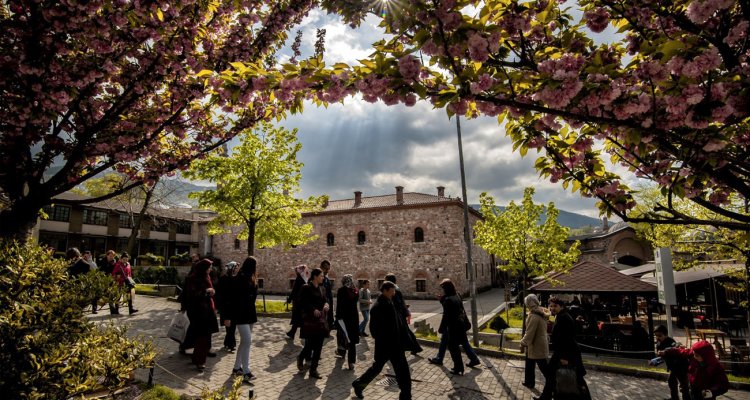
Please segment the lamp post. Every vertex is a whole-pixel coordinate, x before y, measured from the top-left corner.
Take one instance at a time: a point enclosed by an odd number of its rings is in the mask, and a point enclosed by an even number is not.
[[[478,333],[478,324],[476,300],[477,293],[475,277],[475,273],[472,260],[472,245],[469,219],[465,172],[462,147],[462,140],[460,122],[460,116],[456,113],[456,126],[458,145],[462,191],[463,210],[464,222],[464,238],[466,247],[467,259],[467,266],[469,274],[471,315],[473,343],[476,348],[479,344]]]

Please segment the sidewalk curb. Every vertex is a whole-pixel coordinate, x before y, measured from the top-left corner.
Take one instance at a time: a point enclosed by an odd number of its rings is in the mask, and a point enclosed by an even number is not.
[[[648,378],[663,381],[667,381],[669,374],[665,372],[651,371],[615,366],[598,364],[596,363],[584,362],[584,368],[597,371],[613,373],[642,378]],[[522,360],[525,358],[512,353],[507,353],[496,350],[492,350],[479,347],[480,348],[473,348],[477,354],[499,358],[510,358]],[[750,383],[739,382],[733,381],[729,381],[730,388],[735,390],[750,391]],[[417,338],[417,341],[422,345],[430,347],[439,348],[438,342]]]

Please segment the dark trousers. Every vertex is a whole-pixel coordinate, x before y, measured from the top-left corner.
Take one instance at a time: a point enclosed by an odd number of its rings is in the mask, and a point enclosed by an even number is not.
[[[402,349],[384,349],[376,342],[375,346],[374,363],[365,373],[353,382],[353,386],[363,389],[381,373],[386,363],[390,361],[395,373],[400,392],[399,400],[411,400],[411,379],[409,365]]]
[[[690,389],[687,373],[686,372],[678,373],[674,371],[670,371],[668,379],[668,383],[670,391],[671,400],[680,400],[680,393],[682,393],[682,400],[691,400]]]
[[[342,346],[342,351],[340,353],[342,357],[346,355],[347,351],[348,353],[347,360],[349,364],[354,364],[356,361],[356,344],[352,342],[349,343],[349,344],[343,347]]]
[[[225,326],[226,335],[223,344],[227,349],[232,349],[232,350],[236,348],[236,336],[235,338],[236,325],[232,324],[229,327]]]
[[[205,365],[207,356],[210,349],[211,343],[211,337],[210,333],[205,335],[196,335],[194,339],[194,348],[192,356],[192,363],[196,365]]]
[[[297,324],[292,323],[292,325],[290,329],[287,334],[289,336],[293,339],[298,329],[299,325]]]
[[[305,340],[304,346],[299,356],[304,359],[311,359],[311,366],[310,364],[311,371],[316,371],[318,366],[321,355],[322,348],[324,340],[324,336],[317,335],[313,336],[308,336]]]
[[[464,372],[464,367],[459,343],[449,340],[447,347],[453,363],[453,371],[458,372]]]
[[[548,365],[545,383],[543,390],[539,398],[542,400],[551,400],[556,387],[556,376],[557,370],[560,366],[559,359],[553,355]],[[579,373],[577,374],[578,386],[583,391],[582,395],[577,397],[576,400],[591,400],[590,392],[583,376]],[[557,395],[553,397],[557,400],[562,400],[566,397],[558,396]]]
[[[544,359],[529,359],[528,356],[525,360],[525,369],[524,384],[529,387],[535,387],[535,369],[537,365],[545,379],[545,384],[549,379],[549,365],[546,358]]]

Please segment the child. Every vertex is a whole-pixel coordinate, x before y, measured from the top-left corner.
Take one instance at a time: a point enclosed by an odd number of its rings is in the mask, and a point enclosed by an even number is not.
[[[676,354],[665,355],[665,350],[677,347],[676,341],[672,338],[668,336],[668,332],[666,326],[660,325],[654,329],[654,336],[657,342],[656,348],[657,354],[661,356],[666,365],[668,371],[670,372],[668,380],[671,395],[670,400],[679,400],[679,393],[682,393],[682,400],[691,400],[688,379],[688,360]],[[658,364],[653,359],[651,365]],[[678,392],[678,384],[680,389]]]
[[[690,390],[694,400],[705,399],[714,399],[718,396],[727,392],[729,387],[728,377],[716,357],[713,348],[709,342],[702,340],[694,343],[691,349],[679,348],[672,348],[659,352],[659,355],[669,357],[676,355],[681,357],[689,361],[688,372],[688,377],[690,384]]]

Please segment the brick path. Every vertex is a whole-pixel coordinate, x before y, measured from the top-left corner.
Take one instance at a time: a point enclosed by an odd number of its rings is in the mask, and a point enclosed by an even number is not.
[[[355,371],[346,370],[344,361],[334,357],[335,340],[326,341],[319,371],[325,377],[320,380],[309,379],[296,370],[295,358],[302,347],[298,338],[293,342],[285,339],[284,333],[288,327],[288,319],[261,318],[254,328],[251,355],[251,370],[257,377],[254,388],[257,399],[344,399],[355,398],[351,390],[351,382],[371,365],[373,342],[369,337],[359,345]],[[236,355],[220,350],[224,333],[213,335],[213,348],[219,355],[215,358],[209,358],[206,371],[200,374],[190,363],[190,358],[179,354],[176,343],[165,337],[165,332],[178,307],[177,303],[158,298],[139,296],[135,303],[140,312],[132,316],[123,315],[112,319],[104,309],[97,315],[91,315],[92,320],[104,322],[111,321],[130,326],[129,335],[140,335],[153,339],[159,353],[157,362],[179,378],[157,368],[155,372],[155,382],[172,388],[179,392],[197,396],[205,385],[212,389],[232,385],[231,372]],[[529,400],[539,392],[522,387],[523,360],[508,360],[480,356],[485,366],[480,369],[468,369],[464,377],[452,377],[447,368],[428,364],[427,358],[435,355],[437,349],[426,348],[421,357],[407,356],[412,372],[414,399],[506,399]],[[665,382],[593,371],[588,371],[587,380],[594,399],[651,400],[665,398],[668,390]],[[364,392],[366,399],[398,399],[395,383],[389,384],[387,375],[381,375]],[[730,391],[723,399],[750,399],[750,392]],[[136,375],[139,380],[147,381],[149,371],[139,370]],[[542,379],[537,370],[537,387],[542,388]],[[383,374],[393,374],[388,364]],[[243,390],[249,389],[250,385],[243,385]],[[448,356],[446,366],[451,364]]]

